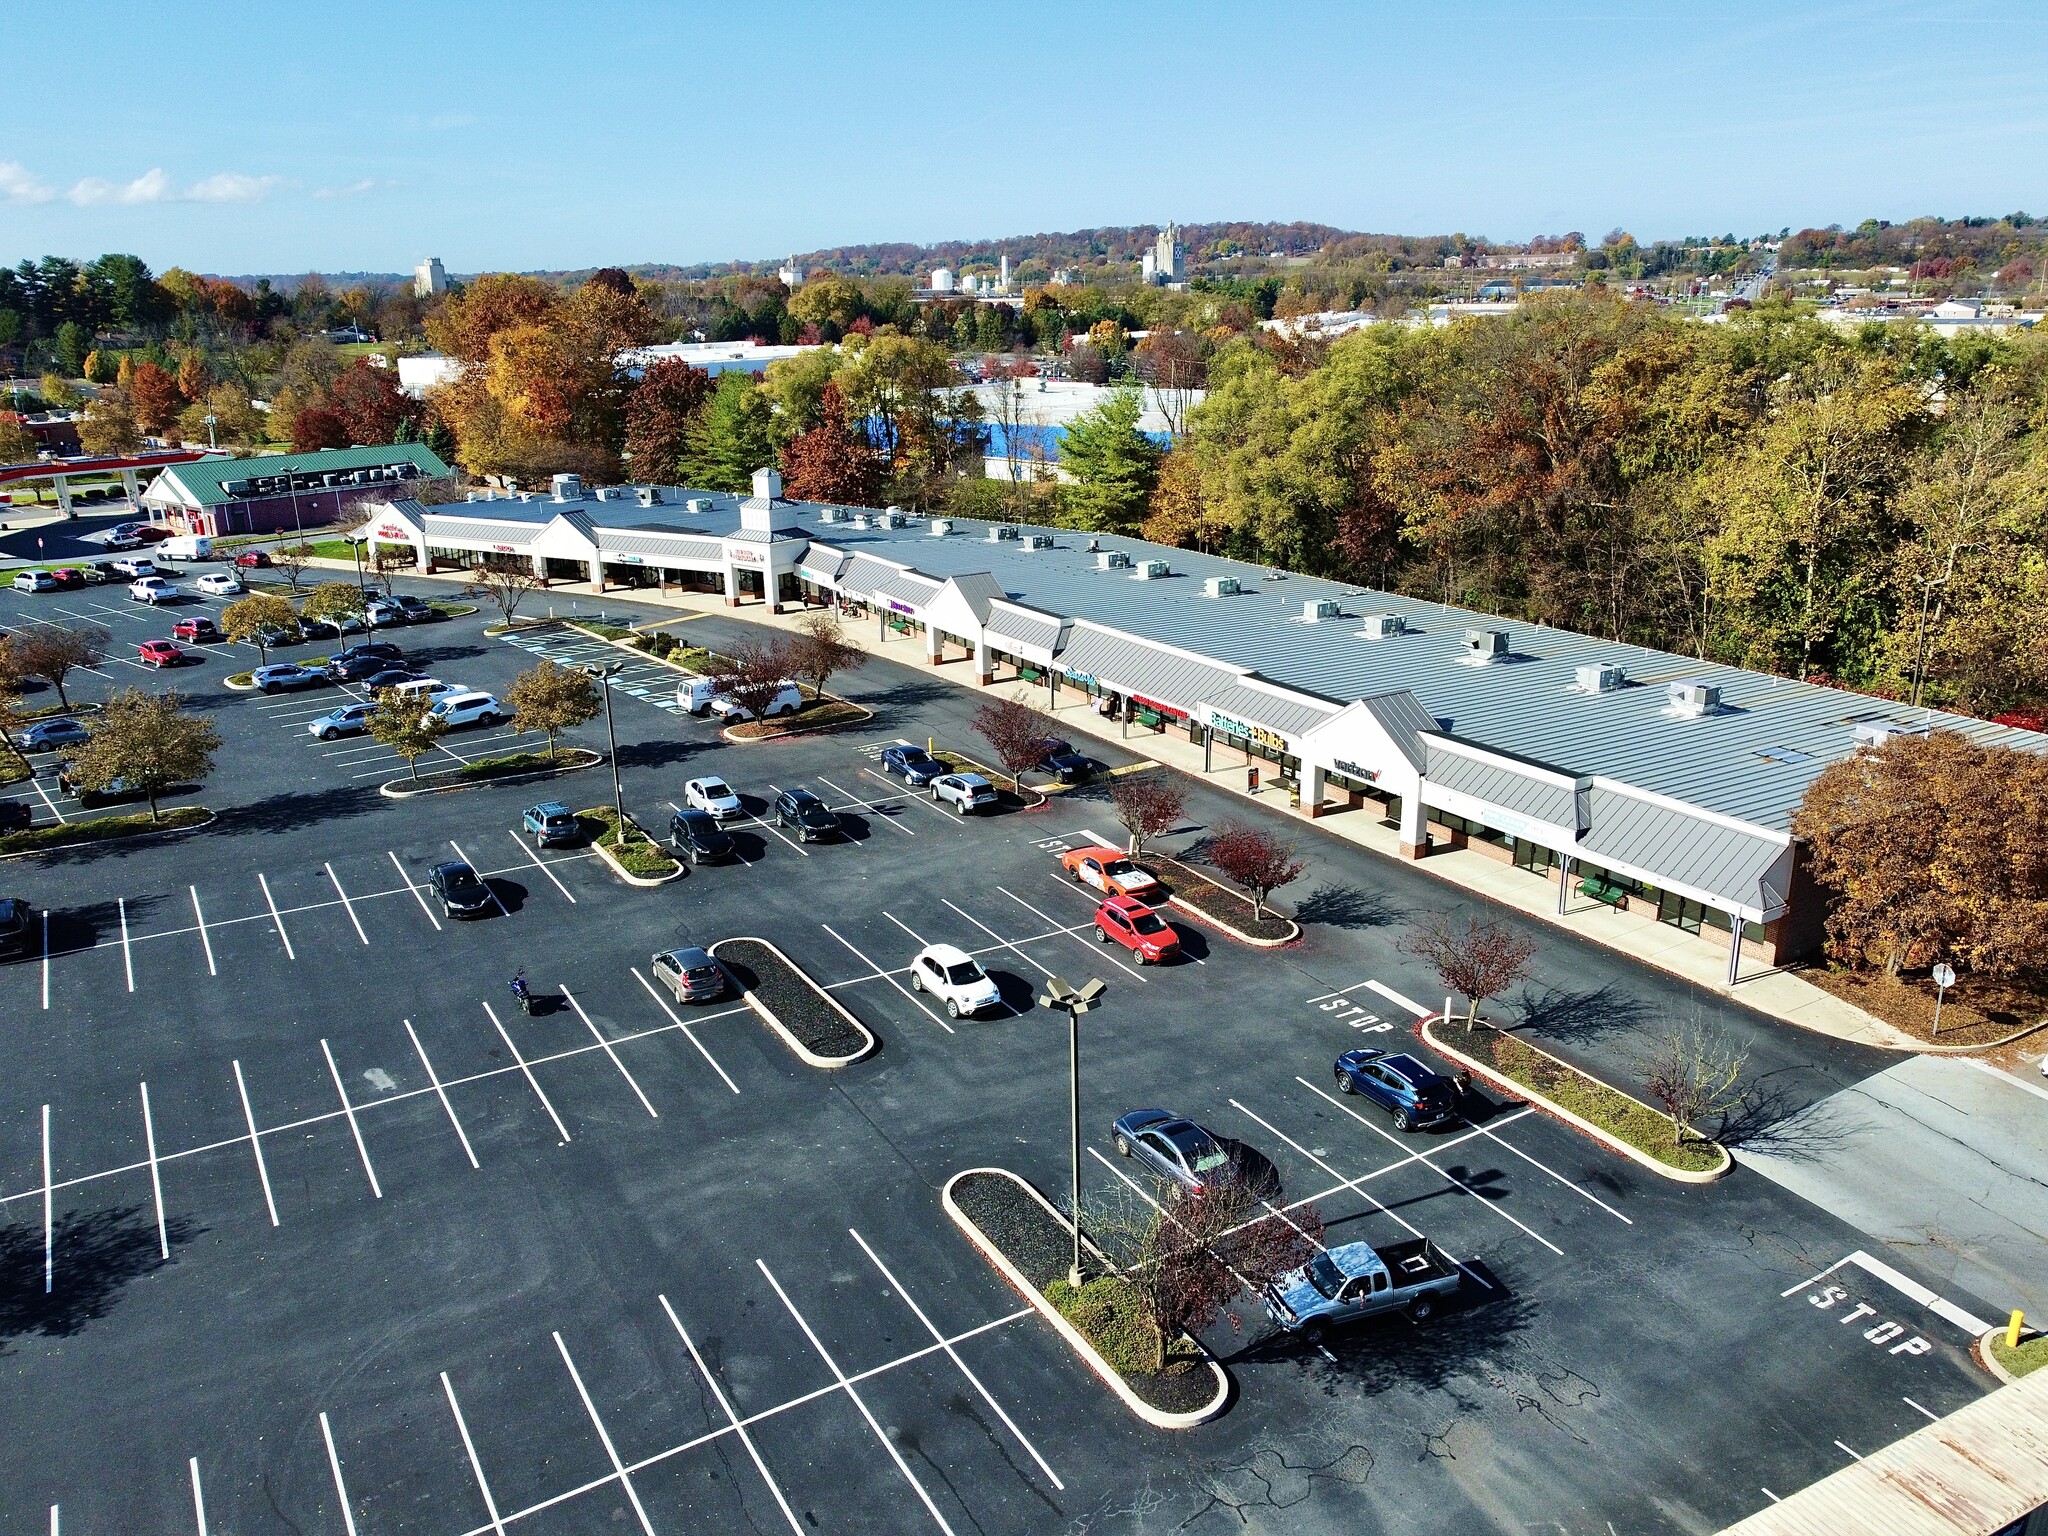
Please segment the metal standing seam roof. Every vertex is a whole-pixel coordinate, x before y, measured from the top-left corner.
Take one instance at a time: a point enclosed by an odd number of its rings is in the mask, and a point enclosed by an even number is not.
[[[885,577],[874,582],[870,589],[871,595],[921,609],[930,603],[943,588],[943,583],[910,573],[892,571]]]
[[[1241,674],[1223,665],[1198,659],[1085,623],[1075,624],[1057,660],[1065,671],[1090,677],[1123,692],[1138,695],[1191,712],[1210,695],[1223,693]]]
[[[1242,680],[1233,679],[1212,684],[1200,697],[1200,702],[1229,716],[1265,726],[1292,739],[1299,739],[1337,713],[1340,706],[1322,701],[1306,699],[1294,693],[1278,693],[1250,686]]]
[[[994,604],[1006,598],[1007,594],[999,582],[988,572],[971,572],[952,578],[953,584],[979,622],[986,625]]]
[[[1396,690],[1387,693],[1372,695],[1358,701],[1373,717],[1418,772],[1424,769],[1426,761],[1425,733],[1438,730],[1438,722],[1408,690]]]
[[[1579,840],[1583,851],[1597,859],[1607,859],[1659,876],[1659,883],[1670,882],[1709,892],[1750,909],[1775,914],[1787,905],[1786,876],[1771,879],[1774,869],[1785,860],[1790,846],[1789,836],[1747,830],[1650,799],[1596,779],[1587,792],[1588,827]]]
[[[995,642],[1004,642],[1050,654],[1058,647],[1063,627],[1060,618],[1006,601],[992,602],[989,615],[985,622],[987,638]]]
[[[422,443],[329,449],[306,453],[203,460],[170,466],[161,473],[174,477],[173,483],[204,508],[246,499],[226,493],[223,482],[292,473],[325,473],[386,466],[402,462],[412,463],[423,477],[449,477],[451,468]]]
[[[1579,827],[1577,790],[1569,775],[1562,784],[1491,756],[1482,758],[1457,750],[1454,744],[1433,736],[1424,738],[1425,760],[1424,800],[1431,785],[1450,789],[1544,823],[1576,831]]]
[[[505,523],[466,518],[454,519],[428,514],[424,520],[424,537],[428,544],[446,547],[450,542],[519,545],[529,543],[537,529],[533,523]]]
[[[680,533],[626,533],[609,530],[598,530],[599,548],[604,555],[624,554],[658,558],[668,557],[717,563],[724,559],[723,541],[716,538],[695,537]]]

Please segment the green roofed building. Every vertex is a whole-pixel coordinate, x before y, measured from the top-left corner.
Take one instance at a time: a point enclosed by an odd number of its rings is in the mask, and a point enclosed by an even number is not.
[[[417,496],[420,481],[447,478],[453,471],[423,443],[402,443],[246,458],[210,458],[164,470],[140,499],[142,506],[183,533],[211,536],[304,529],[335,523],[364,502],[387,503],[395,496]]]

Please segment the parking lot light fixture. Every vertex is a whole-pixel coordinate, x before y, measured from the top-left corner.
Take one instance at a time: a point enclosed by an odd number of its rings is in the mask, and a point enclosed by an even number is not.
[[[1068,1282],[1077,1293],[1082,1286],[1080,1219],[1080,1162],[1081,1142],[1078,1101],[1078,1017],[1095,1006],[1105,989],[1105,982],[1093,978],[1078,990],[1056,975],[1049,975],[1043,992],[1036,998],[1041,1007],[1064,1012],[1069,1020],[1069,1070],[1072,1251]]]
[[[613,718],[610,680],[623,669],[624,662],[615,662],[601,666],[593,664],[584,666],[584,673],[597,681],[603,696],[609,755],[613,780],[618,844],[622,849],[628,841],[627,823],[623,810],[623,802]]]

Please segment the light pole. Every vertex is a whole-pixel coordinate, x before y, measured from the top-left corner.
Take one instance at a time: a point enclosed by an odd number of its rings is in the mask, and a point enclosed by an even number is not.
[[[208,430],[210,450],[217,448],[215,429],[219,418],[214,414],[209,413],[203,418]]]
[[[1072,1252],[1068,1282],[1076,1292],[1082,1288],[1080,1218],[1080,1153],[1081,1147],[1078,1101],[1078,1017],[1093,1008],[1105,989],[1105,982],[1093,978],[1077,991],[1057,975],[1050,975],[1037,999],[1040,1006],[1066,1013],[1069,1023],[1069,1071],[1071,1182]]]
[[[622,788],[616,751],[616,741],[610,697],[610,679],[623,669],[623,661],[602,666],[586,665],[583,670],[585,674],[597,680],[603,694],[609,753],[613,778],[618,832],[618,843],[622,849],[627,841],[627,823],[623,810]]]

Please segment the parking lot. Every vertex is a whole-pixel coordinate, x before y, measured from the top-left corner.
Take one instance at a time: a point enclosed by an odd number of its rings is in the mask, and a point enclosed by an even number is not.
[[[621,675],[615,722],[627,809],[663,828],[687,778],[717,773],[743,795],[737,858],[652,891],[626,888],[583,848],[535,849],[518,835],[520,807],[544,794],[512,785],[398,804],[374,793],[404,765],[304,731],[340,690],[262,698],[219,686],[253,651],[161,676],[109,666],[79,689],[181,686],[222,728],[220,767],[195,796],[224,815],[207,833],[0,864],[0,888],[49,914],[34,954],[0,970],[8,1074],[0,1094],[0,1530],[489,1533],[606,1530],[1273,1531],[1710,1531],[1983,1393],[1968,1332],[1991,1308],[1748,1167],[1705,1189],[1664,1183],[1522,1106],[1488,1106],[1441,1130],[1405,1135],[1330,1084],[1331,1058],[1357,1043],[1403,1044],[1434,983],[1396,944],[1412,913],[1463,902],[1421,873],[1308,837],[1301,944],[1261,952],[1178,918],[1185,960],[1145,969],[1091,937],[1092,896],[1062,875],[1057,854],[1118,830],[1104,797],[1083,788],[1033,811],[961,819],[878,771],[879,747],[897,739],[967,746],[974,698],[919,671],[878,662],[833,684],[878,712],[868,726],[744,747],[664,705],[661,668]],[[1466,1269],[1458,1303],[1427,1323],[1373,1322],[1318,1349],[1273,1334],[1251,1308],[1212,1337],[1241,1393],[1222,1420],[1182,1435],[1149,1430],[1119,1406],[944,1218],[936,1191],[957,1170],[1000,1163],[1056,1194],[1067,1182],[1065,1026],[1030,1000],[1051,974],[1110,984],[1082,1031],[1083,1200],[1113,1199],[1136,1178],[1108,1137],[1115,1115],[1155,1103],[1189,1115],[1274,1167],[1285,1203],[1314,1203],[1335,1242],[1428,1234]],[[1747,1043],[1775,1125],[1881,1071],[1886,1057],[1795,1032],[1547,932],[1532,980],[1512,1003],[1569,1054],[1626,1072],[1631,1030],[1696,1007]],[[744,935],[773,940],[873,1029],[882,1050],[838,1074],[809,1070],[732,998],[684,1011],[651,983],[654,951]],[[501,693],[534,652],[484,637],[482,614],[397,633],[423,671]],[[932,941],[975,953],[1001,986],[1004,1009],[956,1021],[907,986],[908,960]],[[422,889],[427,865],[459,856],[488,876],[496,902],[474,922],[446,919]],[[796,844],[760,814],[789,787],[818,793],[841,815],[843,841]],[[107,598],[84,610],[131,643],[170,625]],[[77,594],[6,595],[0,625],[52,617]],[[545,789],[577,806],[610,799],[602,767]],[[1199,789],[1170,847],[1186,848],[1225,808]],[[529,640],[569,661],[621,653],[558,630]],[[524,966],[544,1009],[522,1016],[507,983]],[[684,626],[702,644],[741,632],[716,616]],[[505,746],[473,730],[447,738],[465,756]]]

